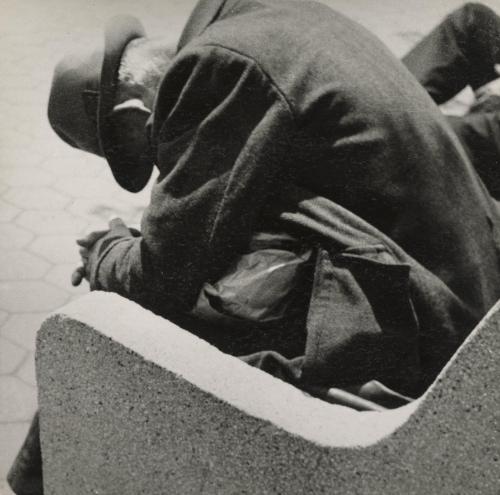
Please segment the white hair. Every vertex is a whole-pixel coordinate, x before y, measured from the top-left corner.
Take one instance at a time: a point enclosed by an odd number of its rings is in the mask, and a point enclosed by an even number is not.
[[[169,66],[174,54],[174,49],[161,38],[139,38],[132,41],[128,44],[122,57],[118,73],[119,85],[125,90],[129,90],[140,87],[155,91]]]

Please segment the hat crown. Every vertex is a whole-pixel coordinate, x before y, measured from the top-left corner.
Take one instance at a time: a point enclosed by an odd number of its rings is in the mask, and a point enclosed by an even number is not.
[[[103,51],[95,51],[85,55],[78,51],[68,55],[55,67],[48,107],[48,116],[51,126],[60,137],[69,144],[80,149],[103,156],[99,142],[97,126],[97,111],[99,95],[99,84],[103,55]],[[89,105],[90,98],[95,101],[95,105]]]

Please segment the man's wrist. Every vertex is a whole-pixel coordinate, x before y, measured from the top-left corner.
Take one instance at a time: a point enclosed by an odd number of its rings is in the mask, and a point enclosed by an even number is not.
[[[113,249],[115,245],[125,241],[131,241],[135,239],[132,235],[126,236],[111,232],[98,241],[96,243],[91,250],[87,266],[87,270],[90,288],[92,290],[107,290],[108,287],[106,274],[100,274],[100,267],[104,260],[110,253]]]

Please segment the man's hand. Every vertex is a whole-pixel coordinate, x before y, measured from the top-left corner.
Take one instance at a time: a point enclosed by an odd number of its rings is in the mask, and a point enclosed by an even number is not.
[[[134,235],[134,234],[125,224],[120,218],[115,218],[109,222],[109,229],[105,230],[94,231],[90,233],[85,237],[77,240],[76,242],[80,247],[79,252],[81,259],[82,265],[75,269],[71,276],[71,282],[73,286],[79,286],[83,279],[89,280],[91,268],[96,261],[97,253],[97,246],[104,237],[128,237]]]
[[[92,231],[87,236],[76,241],[77,245],[80,246],[79,251],[81,259],[82,265],[75,269],[71,277],[71,282],[73,286],[79,286],[84,278],[88,280],[88,272],[87,267],[90,254],[92,248],[96,242],[107,234],[109,230]]]

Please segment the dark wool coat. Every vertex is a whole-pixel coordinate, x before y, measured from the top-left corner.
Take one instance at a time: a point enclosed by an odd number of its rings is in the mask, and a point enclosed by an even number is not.
[[[416,393],[432,379],[466,335],[499,297],[500,281],[497,238],[499,215],[445,119],[419,84],[379,40],[357,24],[320,3],[301,0],[202,0],[196,7],[181,38],[178,51],[161,84],[154,109],[151,137],[160,174],[142,221],[142,237],[105,238],[100,245],[100,258],[91,277],[91,288],[118,292],[208,338],[230,353],[247,354],[265,350],[281,353],[254,356],[247,360],[267,368],[270,355],[274,373],[292,380],[341,387],[375,378],[408,393]],[[204,282],[217,279],[246,246],[253,232],[272,229],[291,232],[317,247],[317,257],[311,301],[307,304],[303,333],[289,330],[299,348],[270,344],[268,329],[248,346],[231,346],[238,338],[238,331],[208,329],[184,316],[193,307]],[[282,363],[295,357],[296,367]]]

